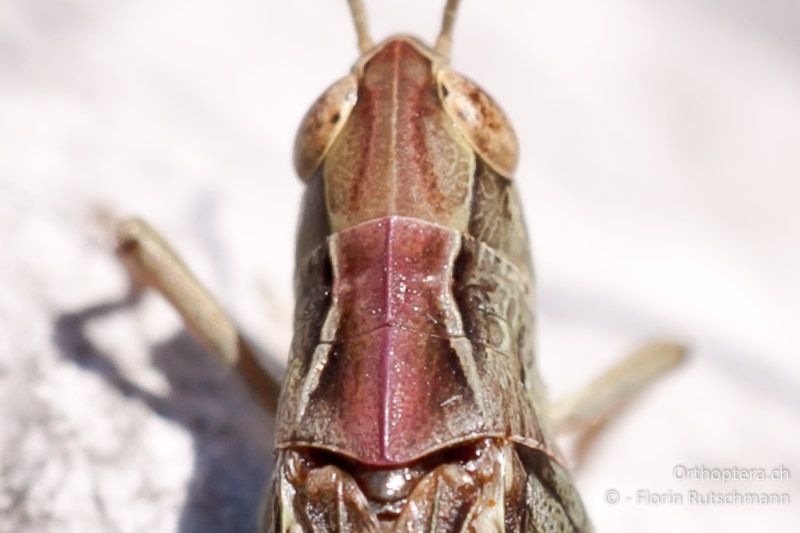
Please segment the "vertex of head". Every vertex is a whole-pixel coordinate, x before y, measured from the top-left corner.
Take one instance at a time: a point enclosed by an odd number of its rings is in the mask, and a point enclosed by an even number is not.
[[[352,68],[352,72],[357,75],[362,74],[365,66],[373,57],[388,47],[395,45],[399,42],[407,44],[414,48],[420,54],[430,61],[436,70],[441,66],[447,64],[447,58],[442,56],[433,48],[415,36],[408,34],[396,34],[385,39],[362,54]]]

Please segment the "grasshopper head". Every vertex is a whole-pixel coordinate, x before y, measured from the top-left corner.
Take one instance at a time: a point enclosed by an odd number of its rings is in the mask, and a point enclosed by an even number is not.
[[[479,157],[500,174],[510,179],[517,164],[519,150],[517,140],[510,122],[498,104],[478,85],[450,68],[448,63],[449,57],[438,47],[430,47],[410,35],[395,35],[376,45],[370,44],[353,67],[352,73],[335,82],[314,102],[302,121],[295,140],[294,163],[299,176],[305,181],[309,180],[320,166],[342,131],[356,106],[361,102],[371,106],[374,100],[366,96],[373,93],[368,88],[384,84],[387,92],[397,85],[397,81],[415,75],[423,84],[425,75],[431,78],[429,85],[436,88],[438,104],[446,113],[452,123],[452,127]],[[419,72],[419,65],[425,65],[426,72]],[[389,53],[390,49],[400,53]]]

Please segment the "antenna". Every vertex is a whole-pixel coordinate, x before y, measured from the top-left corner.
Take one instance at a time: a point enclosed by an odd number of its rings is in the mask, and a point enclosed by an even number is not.
[[[435,45],[435,51],[446,59],[449,59],[451,44],[451,36],[456,13],[460,0],[447,0],[447,3],[444,12],[441,29]]]
[[[357,34],[359,50],[363,53],[369,51],[373,46],[373,42],[370,36],[366,18],[366,14],[362,0],[347,0],[352,14],[353,21],[355,25]]]

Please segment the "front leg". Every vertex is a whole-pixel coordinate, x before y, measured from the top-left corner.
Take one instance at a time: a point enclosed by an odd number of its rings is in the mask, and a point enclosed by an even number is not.
[[[117,242],[117,252],[135,280],[158,291],[172,304],[182,317],[187,328],[207,349],[239,373],[258,400],[271,413],[275,413],[280,384],[264,370],[255,355],[255,351],[242,335],[226,312],[155,229],[141,219],[133,218],[119,223],[116,228]]]
[[[638,393],[661,376],[673,368],[685,358],[686,348],[676,343],[654,341],[641,346],[633,353],[609,369],[579,391],[555,403],[551,408],[549,414],[556,434],[578,433],[579,437],[578,441],[577,460],[580,461],[594,438],[610,419]]]

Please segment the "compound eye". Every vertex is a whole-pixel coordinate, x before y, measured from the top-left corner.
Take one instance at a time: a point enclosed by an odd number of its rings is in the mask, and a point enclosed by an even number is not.
[[[446,111],[457,127],[480,157],[498,173],[510,179],[517,164],[519,151],[516,136],[509,121],[504,113],[492,98],[472,81],[446,67],[438,72],[439,97]]]
[[[357,91],[358,83],[355,75],[348,75],[327,88],[312,105],[302,120],[295,139],[294,150],[294,163],[296,171],[302,180],[306,181],[311,178],[324,159],[328,151],[347,120],[357,100]]]

